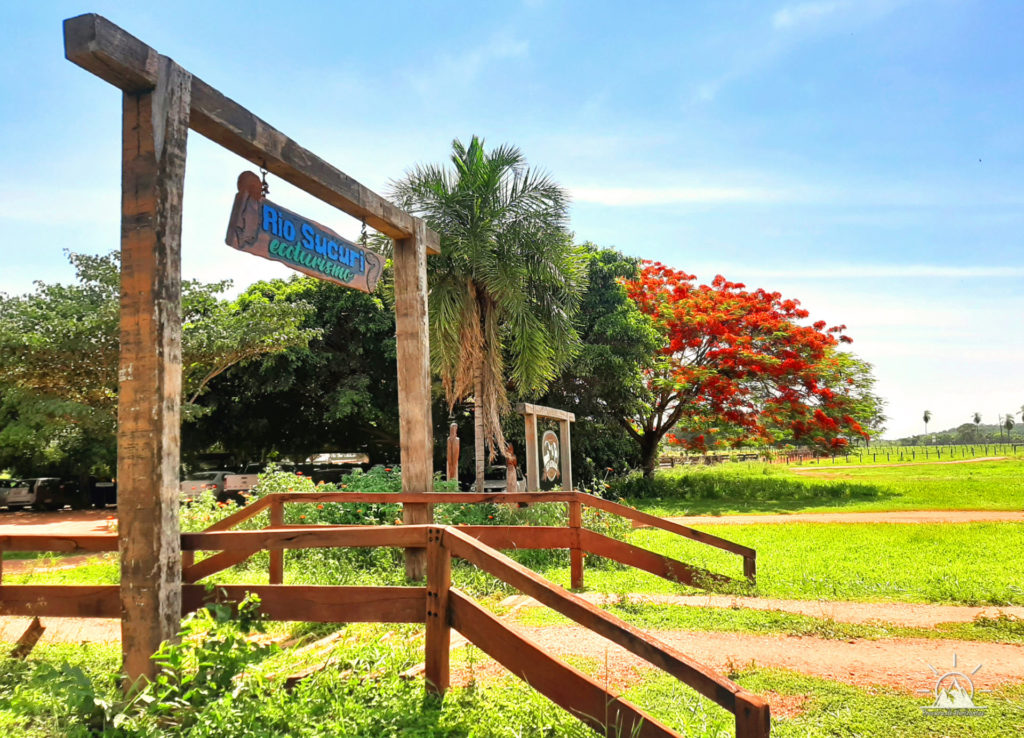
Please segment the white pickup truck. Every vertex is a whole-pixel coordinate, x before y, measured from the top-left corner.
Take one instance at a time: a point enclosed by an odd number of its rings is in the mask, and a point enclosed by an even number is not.
[[[249,491],[257,485],[259,473],[251,473],[249,474],[230,474],[225,477],[223,490],[225,497],[237,497],[240,493]]]

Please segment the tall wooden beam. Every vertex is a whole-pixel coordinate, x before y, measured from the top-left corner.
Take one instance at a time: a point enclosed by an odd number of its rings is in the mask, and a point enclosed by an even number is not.
[[[182,200],[190,104],[191,76],[169,59],[161,57],[155,67],[156,83],[153,90],[123,93],[121,272],[121,323],[118,408],[118,493],[121,576],[122,644],[125,672],[130,683],[155,673],[150,657],[163,641],[174,637],[178,630],[181,608],[181,558],[178,511],[179,497],[181,369],[181,281],[180,268]]]
[[[540,491],[540,474],[538,452],[537,415],[528,411],[524,416],[525,428],[526,461],[527,471],[526,475],[527,485],[527,492],[535,492]]]
[[[394,254],[396,329],[402,484],[402,493],[433,492],[433,457],[428,328],[425,226],[418,220],[413,237],[394,241]],[[426,575],[426,557],[423,549],[406,549],[406,574],[409,579],[420,580]],[[428,524],[432,519],[430,506],[425,504],[403,504],[403,520],[405,524]]]
[[[190,127],[194,130],[258,166],[263,166],[281,178],[366,223],[391,238],[404,239],[414,235],[418,220],[302,146],[198,78],[192,78]],[[151,89],[157,84],[157,70],[161,57],[156,50],[99,15],[85,14],[64,21],[65,57],[125,92],[136,93]],[[428,253],[438,254],[440,241],[438,234],[428,228],[420,234]]]
[[[560,454],[561,474],[561,489],[565,491],[571,491],[573,488],[571,454],[570,420],[566,419],[562,419],[558,421],[559,425]]]

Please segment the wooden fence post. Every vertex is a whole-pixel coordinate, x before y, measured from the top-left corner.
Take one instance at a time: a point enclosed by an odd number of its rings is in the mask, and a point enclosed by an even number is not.
[[[396,314],[397,367],[400,432],[401,480],[403,493],[418,493],[433,492],[433,452],[430,383],[428,318],[427,311],[426,245],[425,224],[417,219],[413,237],[394,241],[395,310]],[[424,549],[410,548],[405,551],[406,577],[411,580],[422,580],[427,573]],[[408,524],[429,524],[432,520],[431,506],[423,503],[403,504],[403,523]]]
[[[568,503],[570,534],[571,589],[581,589],[584,585],[584,554],[580,542],[580,530],[582,526],[582,504],[578,501],[573,501]]]
[[[744,556],[743,561],[743,566],[744,576],[751,585],[756,585],[756,573],[757,569],[756,562],[756,550],[752,555]]]
[[[735,716],[736,738],[770,738],[770,709],[768,704],[762,699],[754,695],[744,695],[745,699],[736,699]]]
[[[428,691],[443,695],[449,687],[450,675],[449,657],[450,651],[450,633],[449,594],[451,574],[451,555],[444,541],[444,528],[428,528],[426,546],[427,573],[426,620],[425,635],[425,678]]]
[[[121,233],[120,346],[118,412],[118,488],[122,649],[127,687],[131,688],[141,678],[154,676],[156,669],[150,658],[163,641],[176,637],[181,617],[181,557],[178,509],[179,505],[181,362],[180,262],[182,202],[192,77],[167,57],[158,57],[156,88],[123,94]]]
[[[284,562],[284,549],[278,549],[271,549],[269,552],[269,584],[283,584]],[[284,504],[280,499],[274,498],[271,503],[269,512],[271,528],[284,526]]]

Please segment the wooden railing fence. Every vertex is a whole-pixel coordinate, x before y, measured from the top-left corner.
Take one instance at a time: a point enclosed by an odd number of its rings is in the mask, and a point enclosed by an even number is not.
[[[268,619],[320,622],[404,622],[425,624],[425,672],[428,689],[441,694],[448,689],[450,634],[452,628],[523,680],[582,721],[604,733],[651,738],[680,735],[570,665],[554,657],[492,615],[469,596],[451,586],[451,557],[462,559],[673,676],[734,714],[738,738],[766,738],[771,730],[768,703],[728,679],[500,553],[497,548],[568,548],[579,561],[579,580],[582,584],[583,552],[590,552],[671,579],[701,584],[706,576],[725,578],[583,528],[571,506],[587,504],[649,524],[653,517],[611,502],[578,493],[559,494],[570,506],[570,527],[486,526],[283,526],[283,505],[294,502],[398,502],[418,495],[322,493],[287,493],[265,497],[202,532],[181,534],[181,549],[190,560],[196,551],[217,551],[199,563],[184,562],[181,612],[198,610],[208,598],[206,587],[195,582],[264,550],[271,552],[270,585],[222,585],[217,588],[228,601],[240,601],[248,591],[261,597],[261,610]],[[285,549],[379,547],[426,550],[427,576],[425,586],[301,586],[280,584]],[[3,585],[0,567],[0,614],[54,617],[121,617],[119,585]],[[73,535],[0,535],[0,551],[117,552],[117,533]],[[515,495],[429,494],[430,501],[475,502],[553,501],[548,493]],[[753,560],[753,550],[655,518],[656,526],[744,556],[745,562]],[[272,527],[258,530],[229,530],[234,526],[269,507]],[[753,565],[744,567],[752,579]]]
[[[209,527],[206,532],[225,532],[269,509],[270,529],[284,529],[284,507],[291,503],[315,504],[328,503],[390,504],[443,503],[567,503],[569,524],[565,527],[543,526],[458,526],[487,544],[499,548],[554,549],[563,548],[570,550],[571,587],[575,590],[584,586],[584,557],[587,553],[611,559],[690,586],[702,587],[735,581],[728,577],[714,573],[591,531],[582,526],[582,508],[588,506],[632,521],[636,524],[665,531],[742,557],[744,578],[751,584],[756,583],[756,550],[752,548],[590,494],[575,491],[509,494],[455,493],[356,493],[340,492],[268,494]],[[242,562],[254,553],[236,549],[219,554],[194,564],[190,552],[185,554],[184,578],[190,583]],[[272,550],[270,554],[270,584],[283,582],[284,550]],[[291,526],[299,531],[317,530],[317,525]]]

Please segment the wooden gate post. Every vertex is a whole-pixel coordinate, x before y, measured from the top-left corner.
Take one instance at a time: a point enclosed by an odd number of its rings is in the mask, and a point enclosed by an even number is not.
[[[269,575],[268,580],[270,584],[282,584],[284,571],[284,555],[285,553],[283,548],[269,549]],[[280,499],[275,497],[270,504],[269,517],[269,527],[273,528],[284,526],[284,506]]]
[[[425,224],[417,219],[412,237],[394,240],[394,255],[398,398],[399,402],[402,493],[433,492],[433,460],[428,327]],[[411,580],[422,580],[426,574],[426,561],[424,549],[406,549],[406,577]],[[403,520],[405,524],[428,524],[433,521],[431,507],[426,504],[403,504]]]
[[[181,554],[178,510],[179,504],[181,361],[180,263],[182,202],[192,76],[166,57],[158,57],[155,89],[123,93],[120,353],[118,411],[118,496],[121,575],[122,647],[128,687],[142,677],[153,677],[155,670],[150,657],[163,641],[175,637],[181,618]]]
[[[737,699],[735,710],[735,738],[769,738],[771,729],[770,707],[761,697],[747,693],[742,701]]]
[[[580,537],[580,530],[582,526],[582,504],[577,499],[568,503],[568,521],[570,528],[570,552],[571,574],[571,589],[581,589],[584,585],[584,553],[581,546]]]
[[[451,575],[451,555],[444,541],[444,529],[431,527],[427,532],[427,576],[425,638],[425,676],[427,689],[436,694],[443,694],[448,690],[450,679],[450,632],[449,595]]]

